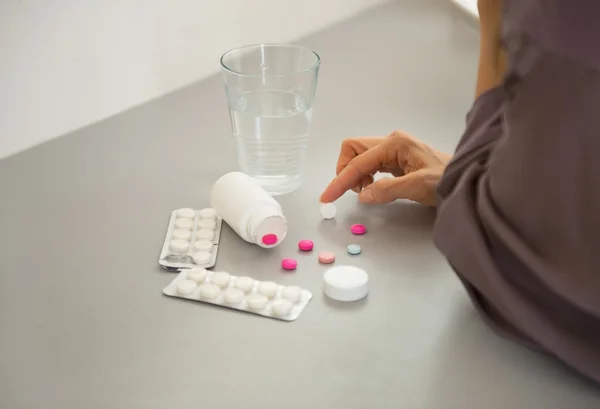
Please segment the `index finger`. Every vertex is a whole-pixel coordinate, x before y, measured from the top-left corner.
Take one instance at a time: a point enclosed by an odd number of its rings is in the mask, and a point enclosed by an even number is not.
[[[385,147],[382,148],[383,143],[368,150],[352,159],[329,184],[321,195],[320,200],[323,204],[335,201],[347,191],[351,189],[359,183],[363,177],[373,174],[382,168],[383,162],[385,159],[382,153],[385,154]]]

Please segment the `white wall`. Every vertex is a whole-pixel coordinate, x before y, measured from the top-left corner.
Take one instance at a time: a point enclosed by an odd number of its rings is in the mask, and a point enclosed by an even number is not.
[[[219,58],[222,52],[235,46],[260,42],[289,42],[342,20],[386,0],[0,0],[0,159],[54,137],[97,121],[196,81],[219,70]]]

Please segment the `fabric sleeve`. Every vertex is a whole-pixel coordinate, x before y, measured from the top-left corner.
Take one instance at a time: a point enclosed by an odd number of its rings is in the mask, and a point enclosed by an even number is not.
[[[596,66],[537,47],[525,38],[520,38],[508,46],[512,69],[502,86],[475,104],[464,136],[439,185],[439,202],[435,241],[469,291],[472,298],[496,328],[529,344],[535,344],[596,379],[600,379],[600,299],[600,74]],[[499,107],[485,109],[492,99],[500,99]]]

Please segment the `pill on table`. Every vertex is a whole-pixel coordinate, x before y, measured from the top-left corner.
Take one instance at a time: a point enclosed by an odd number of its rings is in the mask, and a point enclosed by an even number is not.
[[[213,230],[205,229],[201,229],[196,232],[196,239],[201,240],[199,239],[206,240],[212,240],[214,237],[214,232]]]
[[[361,253],[361,248],[359,245],[355,244],[349,244],[347,247],[347,252],[352,255],[357,255]]]
[[[364,298],[368,293],[368,276],[366,272],[359,268],[351,266],[339,266],[328,269],[324,275],[324,283],[323,288],[326,295],[331,298],[338,301],[355,301]]]
[[[288,286],[290,287],[285,287],[282,292],[282,297],[293,303],[297,303],[301,298],[302,292],[300,288],[296,286]]]
[[[206,208],[199,211],[199,217],[205,219],[216,218],[217,214],[215,210],[211,208]]]
[[[230,279],[231,277],[229,273],[225,272],[216,272],[212,274],[211,280],[212,282],[220,287],[226,287],[229,285]]]
[[[205,282],[207,277],[207,273],[206,269],[202,268],[193,268],[188,271],[187,278],[199,284],[201,284]]]
[[[190,219],[194,218],[195,214],[195,212],[193,209],[189,208],[182,208],[178,210],[177,209],[176,216],[178,218],[185,218]]]
[[[214,284],[209,283],[205,283],[200,286],[199,285],[198,292],[201,298],[208,299],[214,299],[218,297],[221,291],[220,287]]]
[[[192,220],[188,218],[180,218],[175,220],[174,224],[175,228],[179,229],[188,230],[192,230],[193,226],[193,220]]]
[[[244,293],[241,289],[233,287],[229,288],[227,288],[224,292],[224,296],[225,300],[228,304],[235,305],[239,304],[243,301],[244,297]]]
[[[288,270],[292,270],[296,269],[297,265],[297,261],[294,259],[290,258],[286,258],[284,259],[283,259],[281,264],[283,269]]]
[[[172,233],[172,237],[173,239],[189,241],[191,237],[191,232],[188,230],[179,229],[175,229]]]
[[[320,262],[324,264],[329,264],[334,262],[335,260],[335,254],[332,252],[328,251],[324,251],[319,253],[318,258],[319,262]]]
[[[184,296],[188,296],[192,294],[196,288],[196,286],[197,286],[195,281],[185,279],[178,282],[177,283],[177,293]]]
[[[181,254],[181,253],[185,253],[190,250],[189,249],[190,245],[188,241],[184,240],[180,240],[176,239],[177,240],[172,240],[170,243],[170,247],[173,252]]]
[[[210,261],[211,257],[211,253],[206,251],[201,251],[194,253],[192,257],[195,264],[202,265],[206,264]]]
[[[275,234],[267,234],[263,236],[262,239],[263,244],[268,245],[272,245],[276,244],[278,240],[278,236]]]
[[[336,207],[334,203],[322,203],[320,207],[320,211],[323,218],[326,219],[332,219],[336,216],[337,211]]]
[[[314,242],[311,240],[301,240],[300,242],[299,240],[298,246],[301,251],[310,251],[312,250],[314,246]]]
[[[194,248],[198,251],[204,251],[208,252],[212,251],[213,247],[213,243],[211,242],[212,241],[200,239],[202,240],[197,240],[194,244]]]
[[[199,219],[197,225],[199,229],[203,229],[214,230],[216,227],[216,221],[213,219]]]
[[[283,317],[288,315],[290,312],[292,307],[292,303],[288,300],[284,299],[278,299],[272,302],[273,313],[277,316]]]
[[[247,295],[246,299],[248,307],[249,308],[256,311],[264,309],[267,304],[268,300],[267,296],[263,294],[256,293],[252,293]]]
[[[238,277],[235,282],[235,287],[236,287],[243,291],[247,293],[252,291],[254,285],[254,281],[252,278],[248,277]]]
[[[265,282],[262,282],[259,286],[259,291],[262,295],[263,294],[269,298],[273,298],[276,294],[278,289],[278,285],[276,283],[269,281]]]
[[[361,235],[366,233],[366,226],[362,224],[352,224],[350,228],[351,232],[356,235]]]

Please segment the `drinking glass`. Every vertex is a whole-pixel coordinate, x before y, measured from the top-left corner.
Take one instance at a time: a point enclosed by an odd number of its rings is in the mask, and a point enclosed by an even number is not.
[[[232,130],[240,169],[252,177],[268,192],[273,195],[280,195],[294,191],[301,185],[303,170],[305,166],[320,59],[316,53],[303,46],[282,44],[259,44],[242,47],[228,51],[221,58],[222,71],[230,113]]]

